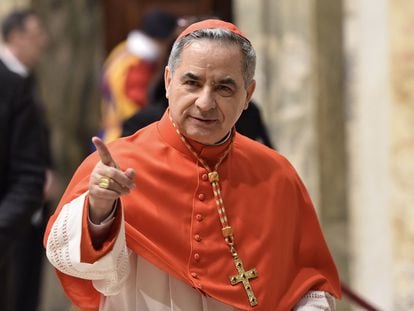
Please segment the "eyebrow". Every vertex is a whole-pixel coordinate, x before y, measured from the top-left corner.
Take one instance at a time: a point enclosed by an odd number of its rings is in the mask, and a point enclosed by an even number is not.
[[[230,78],[226,78],[219,80],[217,84],[228,85],[233,87],[237,87],[237,84],[234,79]],[[200,77],[190,72],[186,73],[181,77],[181,80],[192,79],[190,80],[199,81],[202,79]]]
[[[230,78],[226,78],[218,81],[219,83],[217,84],[222,84],[229,85],[234,87],[238,86],[237,85],[234,79]]]
[[[198,76],[190,72],[189,72],[185,74],[181,77],[181,80],[189,79],[197,81],[198,81],[202,79]]]

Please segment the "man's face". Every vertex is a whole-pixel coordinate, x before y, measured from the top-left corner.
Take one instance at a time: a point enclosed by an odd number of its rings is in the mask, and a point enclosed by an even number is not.
[[[173,75],[167,66],[165,74],[166,95],[169,101],[170,114],[173,121],[184,136],[203,144],[212,144],[216,143],[226,136],[239,118],[242,112],[247,106],[255,87],[254,80],[246,89],[242,73],[242,55],[239,47],[234,44],[225,44],[205,39],[193,42],[184,48],[181,55],[181,59]]]
[[[26,20],[24,29],[16,34],[17,43],[19,50],[19,54],[22,58],[21,60],[25,65],[29,67],[33,67],[39,61],[42,54],[48,42],[48,38],[46,32],[43,27],[39,19],[35,16],[31,16]]]

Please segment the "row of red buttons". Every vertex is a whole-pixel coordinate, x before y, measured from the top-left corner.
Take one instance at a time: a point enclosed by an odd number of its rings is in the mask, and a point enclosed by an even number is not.
[[[195,288],[199,290],[204,294],[206,294],[202,292],[203,288],[203,287],[201,283],[197,281],[196,281],[192,284],[194,284],[194,288]],[[191,272],[190,274],[194,279],[198,279],[198,274],[195,272]]]
[[[194,238],[197,242],[201,242],[202,239],[200,235],[199,234],[195,234],[194,237]],[[199,253],[195,253],[193,256],[194,259],[197,263],[200,259],[200,257]]]
[[[198,213],[197,215],[196,213],[195,219],[199,222],[203,221],[204,218],[202,214]],[[199,234],[195,234],[194,236],[194,240],[198,242],[201,242],[202,240],[201,236]],[[198,253],[194,253],[193,257],[196,262],[199,262],[200,258],[200,254]],[[199,195],[198,193],[198,198],[200,201],[204,201],[206,197],[205,198],[205,194],[201,193]],[[201,179],[204,181],[208,181],[208,175],[204,173],[204,174],[201,175]],[[198,274],[195,272],[191,272],[190,274],[192,278],[197,279],[198,279]],[[201,284],[197,283],[198,287],[201,288]]]

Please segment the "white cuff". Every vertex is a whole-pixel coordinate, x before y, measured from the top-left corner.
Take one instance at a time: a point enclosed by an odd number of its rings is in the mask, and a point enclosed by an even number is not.
[[[332,311],[336,310],[335,302],[335,298],[327,292],[321,291],[309,291],[294,307],[293,311],[321,311],[319,310],[328,311]]]

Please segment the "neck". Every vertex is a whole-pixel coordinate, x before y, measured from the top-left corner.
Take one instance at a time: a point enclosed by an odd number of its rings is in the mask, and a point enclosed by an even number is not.
[[[213,145],[209,145],[197,143],[197,144],[202,145],[206,147],[200,151],[196,151],[197,146],[193,144],[178,131],[177,132],[180,137],[183,143],[199,162],[208,172],[217,171],[219,166],[229,153],[231,149],[232,145],[233,135],[233,131],[229,132],[229,134],[217,143]],[[205,149],[212,149],[210,148],[216,149],[218,148],[223,149],[220,156],[213,159],[204,156],[203,153]]]
[[[223,144],[230,139],[231,134],[231,130],[230,132],[228,132],[226,136],[225,136],[213,145],[219,145]]]
[[[231,130],[226,136],[217,142],[211,145],[221,145],[228,141],[231,136],[231,132],[232,134]]]
[[[28,68],[29,67],[23,57],[20,52],[19,54],[19,49],[12,45],[7,45],[7,47],[9,50],[18,61],[23,65]]]

